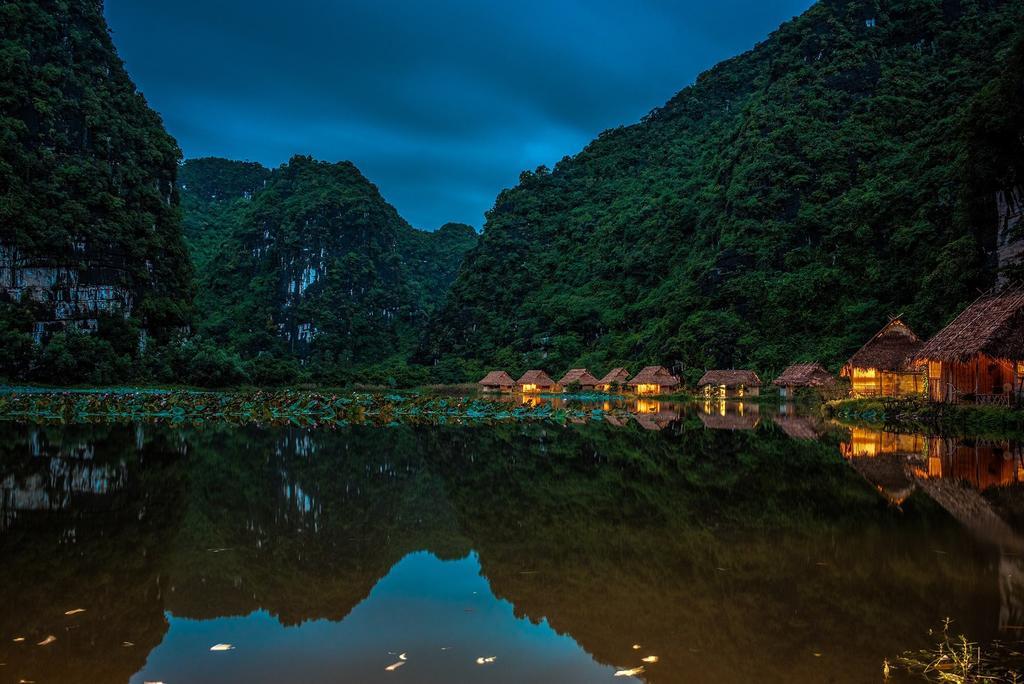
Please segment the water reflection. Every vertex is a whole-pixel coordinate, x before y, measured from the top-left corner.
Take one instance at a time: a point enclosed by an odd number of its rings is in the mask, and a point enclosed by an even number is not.
[[[807,439],[822,427],[809,417],[725,407],[730,421],[755,417],[758,429],[710,429],[702,416],[724,417],[717,403],[675,410],[670,402],[644,402],[626,420],[668,420],[671,430],[621,429],[602,421],[581,425],[510,424],[467,428],[412,426],[323,430],[212,427],[202,430],[123,426],[67,428],[0,427],[0,479],[6,491],[43,491],[60,506],[24,504],[5,494],[6,529],[0,535],[0,646],[1,678],[47,681],[386,681],[397,676],[416,681],[600,681],[619,668],[637,667],[643,654],[659,656],[639,677],[649,682],[860,681],[876,679],[882,658],[927,643],[927,630],[948,615],[979,640],[1021,622],[1019,568],[1007,539],[975,527],[928,485],[956,480],[933,475],[929,450],[858,455],[851,439]],[[896,508],[887,504],[854,466],[889,455],[902,457],[912,489]],[[989,485],[975,493],[1013,535],[1015,520],[1006,487]],[[52,477],[53,462],[107,469],[100,489],[87,477]],[[969,470],[956,449],[943,453],[942,473],[991,472],[988,464]],[[410,660],[397,674],[382,669],[404,651]],[[901,440],[860,436],[857,444],[898,445]],[[212,655],[209,645],[232,642],[237,650]],[[495,663],[478,667],[476,656],[497,655]]]

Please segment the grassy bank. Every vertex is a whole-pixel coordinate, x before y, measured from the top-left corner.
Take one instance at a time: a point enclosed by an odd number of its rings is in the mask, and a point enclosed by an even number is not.
[[[878,399],[846,399],[827,402],[821,406],[824,416],[847,423],[894,427],[905,430],[977,437],[1024,438],[1024,409],[1011,407],[936,404],[923,401],[911,400],[888,404]]]

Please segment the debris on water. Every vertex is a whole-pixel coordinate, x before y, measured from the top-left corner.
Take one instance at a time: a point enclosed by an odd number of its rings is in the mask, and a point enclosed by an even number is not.
[[[231,548],[227,547],[223,547],[225,548],[213,548],[207,549],[208,552],[213,553],[220,553],[231,550]]]
[[[451,649],[451,647],[447,646],[445,647],[441,647],[441,651],[446,651]]]
[[[820,652],[813,652],[813,655],[816,657],[821,657],[822,655],[822,653]]]
[[[64,613],[65,616],[70,616],[85,612],[86,612],[86,609],[81,608],[77,608],[75,609],[69,610]]]
[[[642,673],[646,670],[644,666],[640,666],[635,668],[629,669],[619,670],[614,673],[614,677],[630,676],[634,676]]]
[[[134,646],[133,642],[128,641],[124,641],[122,645],[124,646],[122,647],[130,647]]]
[[[394,671],[406,664],[407,661],[401,660],[385,667],[385,671]]]
[[[227,651],[234,650],[235,647],[231,644],[222,643],[218,643],[211,647],[209,651]]]
[[[14,639],[13,637],[13,642],[23,642],[27,639],[24,637],[15,637]]]
[[[496,656],[489,656],[485,657],[478,657],[476,660],[476,664],[481,665],[492,663],[496,661]]]
[[[635,650],[639,650],[641,649],[641,645],[636,643],[632,645],[632,649]]]
[[[399,654],[398,656],[399,660],[404,661],[408,660],[407,659],[407,654],[403,652],[404,653]]]
[[[45,646],[51,644],[57,640],[56,636],[50,635],[36,645],[41,646]]]
[[[659,657],[654,655],[653,655],[642,658],[641,661],[647,663],[655,663],[659,661]]]

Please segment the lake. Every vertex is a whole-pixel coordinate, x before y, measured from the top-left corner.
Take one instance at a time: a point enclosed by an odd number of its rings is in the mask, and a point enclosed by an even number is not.
[[[1024,501],[1020,444],[840,428],[776,407],[648,402],[594,420],[457,425],[406,424],[320,428],[135,423],[64,425],[0,422],[0,681],[67,682],[601,682],[860,682],[881,680],[883,660],[934,644],[944,619],[976,641],[1015,640],[1024,626]]]

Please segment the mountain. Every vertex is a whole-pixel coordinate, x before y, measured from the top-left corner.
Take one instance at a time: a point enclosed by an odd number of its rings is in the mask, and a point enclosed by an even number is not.
[[[635,125],[606,131],[577,155],[521,175],[519,185],[500,194],[442,309],[431,323],[419,356],[426,364],[463,363],[467,371],[485,366],[569,368],[664,363],[694,379],[704,368],[747,366],[769,371],[803,358],[836,366],[892,315],[901,312],[922,336],[933,332],[995,279],[996,193],[1005,188],[1005,174],[976,172],[993,156],[975,117],[992,105],[1001,112],[1000,96],[1020,98],[1021,80],[1002,83],[1024,15],[1024,3],[996,0],[822,0],[747,53],[721,63]],[[1020,119],[996,133],[1020,146]]]
[[[43,340],[70,328],[96,331],[106,323],[122,328],[125,318],[156,333],[187,323],[191,299],[191,266],[181,234],[175,186],[179,148],[130,79],[113,46],[99,0],[78,3],[49,0],[8,0],[0,6],[0,289],[2,341],[24,354],[27,335]]]
[[[186,231],[200,274],[197,302],[197,330],[258,363],[257,379],[288,379],[297,369],[279,366],[299,359],[320,380],[342,382],[358,377],[372,377],[371,366],[383,367],[381,381],[390,377],[415,347],[432,312],[439,306],[466,251],[476,242],[476,233],[469,225],[449,224],[434,232],[413,229],[350,162],[332,164],[298,156],[273,171],[252,164],[220,160],[190,160],[183,165],[181,185]]]

